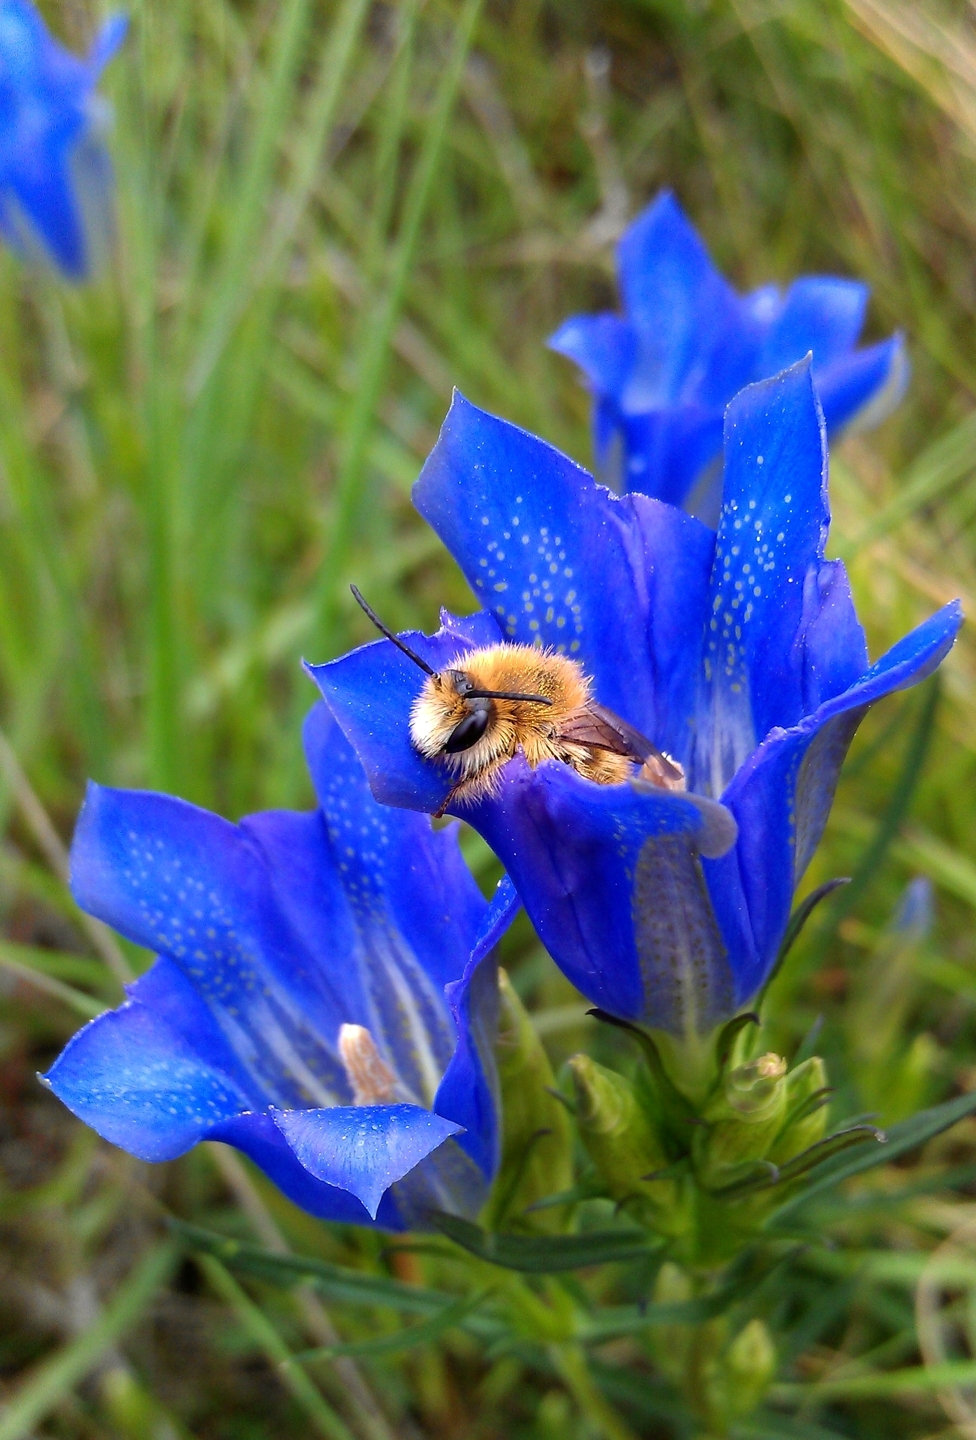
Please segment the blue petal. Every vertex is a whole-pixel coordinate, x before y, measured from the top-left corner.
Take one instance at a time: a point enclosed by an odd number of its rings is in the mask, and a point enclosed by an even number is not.
[[[17,86],[36,82],[42,59],[53,43],[35,6],[22,0],[5,0],[0,7],[0,47],[5,75]]]
[[[439,1086],[433,1107],[437,1113],[457,1122],[465,1130],[457,1142],[487,1177],[493,1176],[498,1166],[500,1150],[498,1127],[499,1104],[494,1056],[497,1035],[498,1001],[497,964],[493,952],[522,904],[508,876],[499,883],[463,977],[447,987],[447,996],[457,1030],[457,1047]]]
[[[683,505],[704,468],[718,456],[721,450],[723,424],[721,411],[687,404],[622,417],[621,424],[626,458],[624,472],[625,489],[654,497],[670,505]]]
[[[52,149],[43,162],[42,168],[19,168],[17,173],[9,177],[7,194],[4,198],[4,227],[11,234],[17,248],[28,254],[40,250],[47,253],[70,279],[81,280],[88,274],[89,257],[81,211],[69,174],[69,156]]]
[[[87,61],[95,79],[100,73],[113,57],[125,39],[129,26],[128,17],[120,12],[107,18],[93,44]]]
[[[359,1199],[347,1191],[317,1179],[301,1163],[270,1115],[266,1113],[244,1113],[218,1126],[209,1138],[221,1141],[241,1150],[267,1175],[282,1193],[308,1213],[330,1221],[367,1226],[377,1224],[383,1228],[398,1231],[406,1228],[398,1208],[390,1195],[384,1197],[374,1218],[370,1215]]]
[[[842,694],[828,700],[793,728],[771,732],[732,783],[722,799],[738,820],[739,840],[734,854],[703,864],[713,904],[724,934],[739,934],[731,953],[736,954],[736,998],[741,1004],[757,993],[774,962],[788,919],[793,893],[822,835],[845,753],[867,708],[885,695],[918,682],[934,670],[951,647],[962,620],[958,602],[951,603],[902,640]]]
[[[622,415],[617,402],[599,394],[595,398],[593,410],[593,431],[596,478],[615,493],[622,493],[628,488],[625,478],[626,458],[622,428]]]
[[[0,8],[0,59],[4,80],[4,122],[0,129],[0,232],[18,250],[52,259],[69,278],[80,280],[90,273],[102,243],[111,230],[111,167],[98,133],[102,112],[92,94],[98,72],[120,40],[124,24],[109,22],[88,60],[79,59],[50,38],[33,6],[7,0]]]
[[[135,999],[87,1024],[70,1042],[43,1079],[70,1110],[102,1136],[144,1160],[163,1161],[184,1153],[224,1120],[248,1108],[248,1096],[162,1017]]]
[[[144,1160],[155,1162],[176,1158],[203,1139],[221,1140],[246,1152],[289,1198],[311,1214],[337,1221],[367,1225],[371,1218],[353,1195],[312,1178],[251,1095],[235,1086],[227,1071],[220,1066],[222,1039],[186,980],[168,961],[160,961],[132,987],[130,1002],[94,1020],[74,1037],[43,1080],[69,1109],[104,1138]],[[388,1228],[403,1229],[401,1214],[392,1202],[384,1202],[377,1219]]]
[[[908,382],[910,368],[901,335],[836,360],[828,366],[815,369],[815,378],[828,429],[833,432],[849,427],[865,429],[881,422],[901,400]]]
[[[358,756],[375,799],[384,804],[435,813],[440,810],[453,785],[449,771],[422,758],[412,745],[409,733],[410,709],[424,682],[422,672],[387,639],[365,646],[325,665],[305,665]],[[478,643],[495,643],[503,639],[491,617],[483,616],[481,629],[486,641],[468,640],[455,622],[430,638],[418,632],[407,632],[401,638],[436,671],[446,668],[457,656]]]
[[[688,750],[690,699],[697,681],[698,659],[714,537],[689,517],[641,496],[614,497],[565,456],[519,428],[486,414],[457,396],[414,490],[415,503],[453,553],[477,595],[494,611],[508,639],[545,645],[577,658],[594,682],[595,697],[679,758]]]
[[[416,1106],[406,1105],[336,1107],[323,1110],[273,1111],[272,1118],[301,1164],[317,1179],[355,1196],[375,1220],[383,1195],[460,1128],[455,1124]]]
[[[812,351],[815,373],[835,359],[846,354],[856,343],[862,329],[870,290],[862,283],[840,278],[811,276],[796,280],[787,291],[778,314],[764,339],[759,362],[759,374],[773,375],[794,364]]]
[[[935,916],[934,887],[928,876],[920,875],[913,878],[906,886],[900,898],[890,926],[895,935],[909,938],[910,942],[919,943],[930,935],[934,924]]]
[[[743,390],[729,406],[726,418],[723,506],[717,535],[706,643],[701,729],[690,787],[717,796],[772,726],[794,724],[804,712],[802,648],[798,647],[809,570],[820,563],[828,527],[826,443],[822,415],[811,380],[808,360],[781,375]]]
[[[635,413],[680,400],[686,383],[701,379],[703,355],[714,356],[721,370],[736,369],[739,383],[745,378],[738,353],[746,334],[747,318],[738,296],[712,263],[703,244],[671,193],[665,192],[635,220],[620,239],[617,253],[619,281],[627,316],[640,334],[641,356],[622,402],[624,409]]]
[[[575,361],[583,372],[594,392],[611,397],[619,402],[637,358],[638,342],[632,326],[623,318],[607,313],[593,315],[581,314],[568,319],[548,340],[549,347]]]
[[[340,924],[342,901],[320,817],[279,812],[254,817],[237,827],[181,801],[154,794],[105,790],[92,785],[80,818],[72,852],[72,889],[80,905],[140,944],[168,955],[203,996],[233,1048],[266,1095],[282,1104],[331,1103],[349,1094],[334,1048],[339,1025],[346,1019],[368,1024],[371,1016],[349,1002],[357,977],[347,958],[327,971],[331,946],[350,932]],[[287,914],[301,901],[320,910],[324,943],[310,953]]]
[[[254,1078],[220,1026],[218,1018],[205,999],[174,962],[161,956],[147,971],[125,987],[128,999],[150,1011],[198,1057],[225,1077],[243,1094],[247,1095],[252,1106],[261,1107],[263,1098]]]
[[[800,677],[803,714],[812,713],[826,700],[838,695],[854,684],[869,666],[866,639],[856,613],[845,566],[839,561],[829,561],[810,568],[806,576],[803,612],[797,642],[798,656],[803,659]]]
[[[643,786],[596,786],[554,761],[532,772],[518,756],[507,766],[498,795],[475,806],[469,816],[504,864],[544,945],[570,980],[592,1003],[617,1015],[676,1033],[707,1028],[730,1011],[732,981],[727,956],[704,890],[698,852],[722,853],[735,841],[735,826],[720,805]]]
[[[416,997],[424,986],[424,975],[440,996],[446,985],[459,979],[482,924],[487,906],[460,850],[456,827],[434,832],[428,817],[376,805],[359,759],[333,715],[320,703],[310,712],[305,725],[306,756],[337,865],[363,939],[376,938],[376,951],[389,951],[391,927],[405,944],[396,948],[407,953],[424,971],[410,982]],[[359,964],[366,975],[373,977],[384,968],[381,953]]]

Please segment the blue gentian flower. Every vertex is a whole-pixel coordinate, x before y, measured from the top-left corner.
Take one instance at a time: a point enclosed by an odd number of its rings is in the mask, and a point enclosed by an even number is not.
[[[453,554],[486,609],[463,621],[445,614],[434,637],[410,633],[406,642],[437,671],[474,646],[511,640],[539,644],[573,655],[593,681],[596,700],[645,734],[685,769],[687,794],[634,783],[599,786],[556,760],[532,770],[518,754],[502,767],[497,793],[457,812],[478,829],[502,860],[544,945],[579,991],[603,1010],[691,1042],[756,997],[772,970],[787,926],[793,894],[823,831],[844,754],[864,713],[875,701],[928,675],[948,652],[961,620],[958,604],[947,605],[871,666],[842,563],[823,559],[828,525],[825,430],[807,361],[746,389],[731,403],[726,420],[724,498],[717,534],[681,510],[640,494],[617,497],[544,442],[457,399],[415,488],[414,501]],[[387,639],[312,670],[323,694],[359,754],[378,800],[436,811],[450,792],[450,778],[440,762],[423,760],[410,744],[407,715],[424,677]]]
[[[102,137],[108,109],[94,92],[101,72],[123,39],[128,22],[120,15],[106,22],[86,59],[73,55],[50,36],[38,11],[28,0],[0,0],[0,235],[19,252],[44,256],[71,280],[86,279],[98,261],[112,230],[111,165]]]
[[[783,293],[774,285],[740,296],[715,268],[698,235],[670,192],[664,192],[629,226],[617,245],[617,269],[625,313],[582,314],[565,321],[548,343],[580,366],[595,397],[594,434],[598,473],[617,490],[635,490],[683,507],[714,525],[721,498],[720,459],[725,406],[744,385],[772,376],[812,351],[815,379],[829,432],[834,433],[857,419],[861,425],[881,419],[899,400],[908,375],[901,337],[856,350],[869,294],[867,286],[841,278],[810,276],[797,280]]]
[[[376,805],[355,755],[321,704],[305,725],[306,751],[320,806],[316,812],[269,811],[234,824],[167,795],[90,787],[72,850],[72,889],[80,905],[160,957],[129,989],[126,1004],[95,1019],[74,1037],[44,1079],[66,1105],[104,1137],[144,1160],[165,1161],[205,1139],[225,1141],[247,1153],[295,1203],[317,1216],[397,1230],[422,1225],[431,1207],[471,1216],[481,1207],[498,1163],[499,1144],[493,1048],[497,1001],[493,946],[518,904],[506,884],[489,907],[474,884],[451,832],[433,832],[429,819]]]

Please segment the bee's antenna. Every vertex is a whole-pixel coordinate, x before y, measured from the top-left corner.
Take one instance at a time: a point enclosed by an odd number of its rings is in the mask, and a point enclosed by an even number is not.
[[[476,688],[465,691],[464,698],[487,698],[540,703],[551,706],[553,702],[552,698],[538,694],[517,692],[506,692]]]
[[[355,600],[380,632],[387,638],[403,653],[429,676],[434,677],[437,672],[411,649],[381,621],[354,584],[350,584],[350,589]]]

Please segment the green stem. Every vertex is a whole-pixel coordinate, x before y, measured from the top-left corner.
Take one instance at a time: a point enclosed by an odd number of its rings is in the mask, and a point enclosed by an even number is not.
[[[724,1319],[706,1321],[690,1327],[689,1346],[683,1390],[686,1403],[691,1413],[699,1417],[704,1427],[699,1440],[726,1440],[728,1429],[725,1419],[716,1412],[708,1369],[724,1339],[725,1324]]]
[[[589,1370],[584,1350],[576,1343],[554,1344],[547,1346],[549,1357],[567,1389],[588,1421],[593,1432],[601,1440],[638,1440],[637,1435],[609,1403],[594,1382]]]

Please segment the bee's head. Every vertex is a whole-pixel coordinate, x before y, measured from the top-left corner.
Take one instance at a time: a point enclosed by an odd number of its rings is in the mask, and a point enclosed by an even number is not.
[[[441,747],[444,754],[455,754],[470,748],[485,735],[491,721],[494,708],[492,696],[478,690],[472,677],[463,670],[451,668],[440,673],[434,682],[444,697],[446,712],[456,720]]]
[[[434,677],[427,683],[443,696],[445,707],[449,706],[454,718],[453,726],[440,748],[444,754],[456,754],[472,747],[485,736],[496,713],[495,701],[549,705],[553,703],[551,698],[535,693],[497,690],[481,687],[470,673],[458,668],[450,667]]]
[[[539,694],[487,689],[479,686],[472,674],[453,665],[438,673],[386,626],[369,606],[355,586],[350,586],[354,598],[380,632],[421,669],[428,677],[412,708],[410,720],[411,739],[420,752],[432,758],[438,755],[453,755],[468,750],[486,735],[493,717],[495,701],[528,702],[550,706],[553,699]]]

